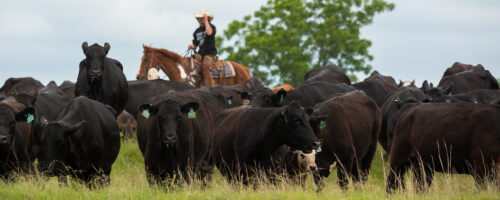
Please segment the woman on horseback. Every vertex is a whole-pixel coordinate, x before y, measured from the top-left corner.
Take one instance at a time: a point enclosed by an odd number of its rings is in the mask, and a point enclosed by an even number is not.
[[[215,45],[215,41],[216,27],[210,23],[214,18],[212,14],[208,13],[205,9],[201,9],[199,13],[195,14],[195,18],[196,18],[200,25],[193,34],[193,39],[192,44],[188,44],[188,49],[192,49],[195,50],[199,48],[198,52],[202,57],[202,69],[201,69],[205,87],[210,87],[213,85],[213,81],[207,81],[212,80],[210,77],[210,67],[215,66],[217,50]]]

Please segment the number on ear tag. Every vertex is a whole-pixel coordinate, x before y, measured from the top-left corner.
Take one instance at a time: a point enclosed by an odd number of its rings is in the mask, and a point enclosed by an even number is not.
[[[27,116],[27,123],[31,123],[34,119],[34,116],[30,113],[28,113]]]
[[[192,119],[195,118],[196,118],[196,112],[191,108],[189,112],[188,113],[188,118]]]
[[[321,147],[318,147],[316,151],[316,153],[318,153],[322,151]]]
[[[322,120],[321,119],[320,125],[320,129],[322,129],[326,127],[326,125],[324,121]]]
[[[149,118],[150,116],[149,109],[144,109],[146,110],[143,110],[142,114],[145,118]]]

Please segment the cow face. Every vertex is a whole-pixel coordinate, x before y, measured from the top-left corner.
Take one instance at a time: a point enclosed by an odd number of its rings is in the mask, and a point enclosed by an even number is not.
[[[31,123],[34,119],[35,113],[35,109],[31,107],[26,107],[21,111],[16,113],[9,105],[5,104],[0,104],[0,149],[10,149],[11,147],[14,136],[18,131],[17,124],[16,122],[25,122],[27,121]]]
[[[186,118],[191,118],[195,117],[196,113],[195,113],[199,106],[198,102],[190,102],[183,105],[172,99],[168,99],[155,106],[149,104],[145,104],[141,105],[139,109],[141,113],[148,112],[151,117],[157,121],[160,139],[162,145],[168,148],[170,147],[174,147],[179,138],[178,131],[181,126],[185,125],[186,121],[185,122]]]
[[[278,130],[280,137],[284,139],[285,144],[295,149],[301,150],[305,153],[311,153],[315,149],[319,147],[321,143],[320,142],[315,135],[309,123],[310,120],[309,115],[298,103],[294,102],[286,106],[281,108],[280,120],[280,124],[277,128],[283,130]]]
[[[315,162],[315,157],[316,151],[314,150],[310,153],[305,153],[299,150],[298,150],[293,153],[297,156],[297,163],[301,171],[306,171],[310,170],[311,171],[315,171],[317,170],[317,166]]]
[[[89,47],[86,41],[82,45],[82,47],[83,51],[86,56],[86,59],[85,59],[83,64],[86,69],[87,73],[87,77],[90,81],[91,82],[101,79],[102,74],[104,70],[104,64],[105,58],[108,52],[109,52],[110,46],[107,42],[103,47],[97,44],[93,44],[93,45]]]
[[[41,171],[47,173],[47,175],[61,175],[65,170],[65,164],[73,164],[70,162],[74,161],[75,150],[74,145],[71,138],[76,132],[86,125],[86,121],[82,121],[72,125],[66,125],[62,123],[57,122],[53,122],[43,125],[42,132],[40,140],[40,152],[38,153],[39,169]]]
[[[271,92],[273,91],[267,88],[262,88],[250,94],[250,103],[251,105],[255,105],[261,107],[279,107],[281,106],[283,102],[287,92],[286,91],[282,89],[277,93]]]

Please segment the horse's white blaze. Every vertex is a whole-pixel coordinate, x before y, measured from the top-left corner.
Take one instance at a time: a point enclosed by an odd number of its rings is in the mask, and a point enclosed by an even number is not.
[[[148,78],[148,80],[154,80],[159,79],[159,72],[156,68],[152,68],[150,69],[149,69],[147,74]]]
[[[177,67],[179,69],[181,78],[184,79],[188,78],[187,77],[187,74],[186,74],[184,69],[182,65],[180,64],[178,64]]]

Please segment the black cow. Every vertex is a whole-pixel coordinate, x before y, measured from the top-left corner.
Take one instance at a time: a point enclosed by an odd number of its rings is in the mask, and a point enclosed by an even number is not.
[[[465,71],[467,71],[472,69],[475,67],[484,67],[480,64],[474,66],[470,64],[464,64],[459,62],[455,62],[451,67],[447,68],[442,77],[443,77],[451,75]]]
[[[180,91],[185,91],[194,89],[194,87],[188,84],[183,82],[173,81],[169,81],[158,79],[154,80],[146,80],[128,81],[128,88],[129,89],[128,96],[128,100],[126,105],[125,110],[135,117],[139,114],[139,109],[138,111],[139,106],[145,103],[150,98],[157,95],[168,92],[169,90]]]
[[[216,121],[215,135],[213,156],[216,164],[222,175],[230,182],[237,181],[242,181],[246,186],[251,182],[250,177],[261,170],[265,173],[273,172],[273,155],[284,143],[294,149],[300,150],[306,153],[310,153],[315,149],[319,147],[320,143],[314,134],[309,124],[309,115],[297,102],[293,102],[286,106],[278,108],[272,108],[250,107],[246,106],[229,109],[223,111],[217,116]]]
[[[65,94],[70,100],[75,98],[75,90],[76,84],[70,81],[65,81],[60,85],[58,87],[59,89],[65,93]]]
[[[349,78],[342,69],[337,66],[333,64],[330,64],[318,69],[314,69],[307,72],[304,77],[304,83],[317,82],[342,83],[349,84],[350,86],[351,82]]]
[[[305,83],[301,85],[295,89],[290,91],[280,90],[276,93],[273,93],[271,89],[266,88],[260,89],[250,94],[251,104],[262,107],[277,107],[288,104],[293,101],[299,102],[301,106],[308,107],[312,107],[317,104],[327,99],[331,96],[338,93],[342,93],[350,91],[355,90],[355,88],[351,86],[344,83],[338,84],[329,83],[325,82],[313,82],[309,83]]]
[[[17,102],[13,99],[6,99],[0,103],[0,177],[6,179],[12,178],[12,172],[19,173],[27,173],[31,167],[31,160],[28,154],[28,149],[30,133],[30,129],[29,127],[35,117],[35,109],[31,107],[25,107],[20,103]]]
[[[389,161],[391,170],[387,179],[387,191],[392,193],[392,190],[404,186],[404,175],[407,169],[412,165],[418,191],[426,190],[427,186],[430,186],[433,178],[434,171],[449,173],[472,174],[478,186],[484,186],[485,180],[495,177],[500,159],[500,113],[500,106],[484,104],[477,104],[421,103],[405,105],[398,117],[394,130],[394,136]]]
[[[491,74],[488,70],[486,70],[481,66],[478,67],[475,67],[471,70],[465,71],[451,75],[443,77],[439,82],[438,87],[441,87],[445,94],[459,94],[468,92],[473,90],[480,89],[500,89],[497,81]]]
[[[363,181],[367,179],[373,158],[375,154],[382,121],[381,111],[374,100],[361,91],[353,91],[348,93],[338,94],[314,107],[314,113],[312,114],[313,122],[311,122],[319,139],[323,140],[322,151],[317,152],[316,161],[321,177],[328,177],[331,171],[332,164],[338,165],[337,170],[338,182],[342,189],[346,189],[348,184],[348,177],[351,176],[354,182]]]
[[[37,89],[44,87],[44,86],[40,81],[36,80],[31,77],[24,77],[22,78],[9,78],[0,89],[0,100],[5,99],[5,98],[10,96],[14,96],[21,93],[25,93],[32,94]]]
[[[397,114],[398,114],[401,107],[408,103],[422,102],[425,98],[425,94],[418,88],[414,86],[409,86],[400,89],[389,94],[386,100],[381,108],[382,112],[382,126],[380,134],[379,141],[381,145],[388,154],[391,148],[393,133],[393,129]]]
[[[55,121],[47,122],[43,122],[43,128],[40,140],[40,151],[38,155],[39,170],[46,173],[51,176],[60,176],[69,175],[78,178],[89,184],[94,180],[99,181],[96,183],[109,183],[110,179],[111,168],[118,155],[120,148],[120,136],[118,126],[116,122],[116,112],[109,106],[83,96],[74,99],[64,107]]]
[[[359,90],[363,90],[365,93],[376,101],[378,106],[381,107],[385,101],[385,98],[388,94],[384,88],[381,82],[376,80],[364,80],[366,81],[359,82],[352,85],[354,87]]]
[[[141,113],[137,118],[137,138],[140,149],[144,157],[146,175],[150,184],[156,183],[161,184],[163,180],[172,179],[176,176],[179,177],[174,181],[183,180],[189,182],[195,177],[205,180],[209,179],[213,169],[213,164],[210,163],[211,148],[213,137],[213,119],[210,119],[210,114],[204,104],[200,104],[198,99],[187,93],[174,92],[172,91],[164,95],[150,98],[149,103],[141,105],[139,109]]]
[[[78,77],[75,88],[75,96],[85,96],[109,105],[114,108],[117,113],[121,113],[127,102],[128,96],[128,86],[126,78],[123,72],[123,67],[119,61],[106,57],[111,46],[106,42],[103,48],[99,44],[94,44],[89,47],[86,41],[82,45],[83,52],[87,56],[84,60],[80,62],[80,67]]]
[[[386,95],[398,89],[398,86],[395,81],[393,77],[389,76],[385,76],[381,74],[377,71],[376,70],[372,72],[369,77],[367,77],[364,81],[372,80],[378,82],[383,86]]]

